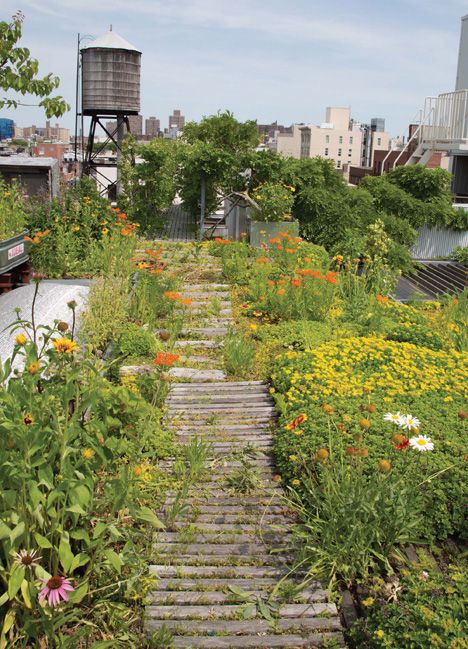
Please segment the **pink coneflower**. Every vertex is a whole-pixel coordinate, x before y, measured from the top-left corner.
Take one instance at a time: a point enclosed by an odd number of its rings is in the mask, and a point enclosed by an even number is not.
[[[68,579],[58,575],[51,577],[48,581],[44,582],[45,584],[39,594],[39,600],[42,601],[47,598],[49,606],[60,606],[61,600],[68,601],[67,591],[71,592],[75,590],[71,585]]]

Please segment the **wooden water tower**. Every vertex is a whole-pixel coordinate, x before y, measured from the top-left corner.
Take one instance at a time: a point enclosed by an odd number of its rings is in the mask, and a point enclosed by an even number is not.
[[[83,162],[83,173],[96,177],[100,175],[109,181],[109,198],[115,198],[119,190],[119,179],[117,171],[117,180],[110,181],[101,170],[107,167],[116,167],[122,153],[122,143],[125,137],[130,131],[129,116],[140,114],[140,88],[141,52],[111,29],[81,49],[81,111],[83,116],[89,116],[91,120],[86,150]],[[117,152],[117,161],[104,163],[97,160],[97,156],[102,152],[109,143],[115,144]],[[95,151],[96,130],[99,126],[106,135],[106,141]],[[106,125],[110,119],[116,125],[109,129]]]

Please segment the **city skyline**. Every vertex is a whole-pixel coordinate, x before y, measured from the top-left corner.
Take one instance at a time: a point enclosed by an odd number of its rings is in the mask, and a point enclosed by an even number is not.
[[[142,51],[141,114],[159,116],[162,122],[175,106],[180,106],[189,121],[225,109],[232,110],[238,119],[257,119],[259,123],[319,123],[325,105],[350,107],[353,118],[365,121],[376,115],[386,118],[388,131],[394,135],[404,133],[427,95],[454,90],[461,16],[468,10],[462,0],[447,0],[443,7],[434,0],[397,0],[390,5],[360,0],[351,7],[342,0],[318,1],[292,0],[286,7],[277,0],[267,2],[239,0],[234,6],[225,0],[181,0],[174,2],[139,0],[129,5],[121,0],[105,0],[98,5],[87,0],[24,0],[22,9],[26,16],[23,43],[39,61],[41,73],[53,72],[61,78],[60,92],[73,107],[60,121],[63,126],[73,129],[75,85],[76,31],[97,36],[105,32],[112,22],[114,30]],[[21,107],[16,110],[1,110],[1,116],[13,118],[17,124],[42,123],[46,118],[40,109]],[[1,19],[5,20],[18,9],[17,0],[6,0]]]

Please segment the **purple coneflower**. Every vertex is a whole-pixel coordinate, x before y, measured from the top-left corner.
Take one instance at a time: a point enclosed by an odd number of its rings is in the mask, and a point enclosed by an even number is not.
[[[75,590],[71,585],[68,579],[58,575],[52,577],[45,582],[45,585],[39,593],[39,600],[42,601],[47,598],[49,606],[60,606],[61,600],[68,601],[67,591],[71,592]]]

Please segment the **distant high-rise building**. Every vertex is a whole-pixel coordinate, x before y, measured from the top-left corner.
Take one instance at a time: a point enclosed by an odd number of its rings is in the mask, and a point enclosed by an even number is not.
[[[160,120],[153,116],[152,116],[145,120],[145,136],[152,138],[158,137],[160,130]]]
[[[173,111],[173,115],[169,117],[169,121],[168,125],[170,129],[176,128],[178,130],[182,130],[185,124],[185,116],[182,115],[180,110],[174,109]]]
[[[140,114],[136,115],[128,115],[130,129],[130,133],[136,138],[137,138],[143,135],[143,116]]]
[[[128,115],[129,125],[130,129],[130,133],[137,139],[143,135],[143,116],[139,114],[137,115]],[[112,134],[115,130],[117,125],[116,121],[110,121],[106,123],[106,129]]]

